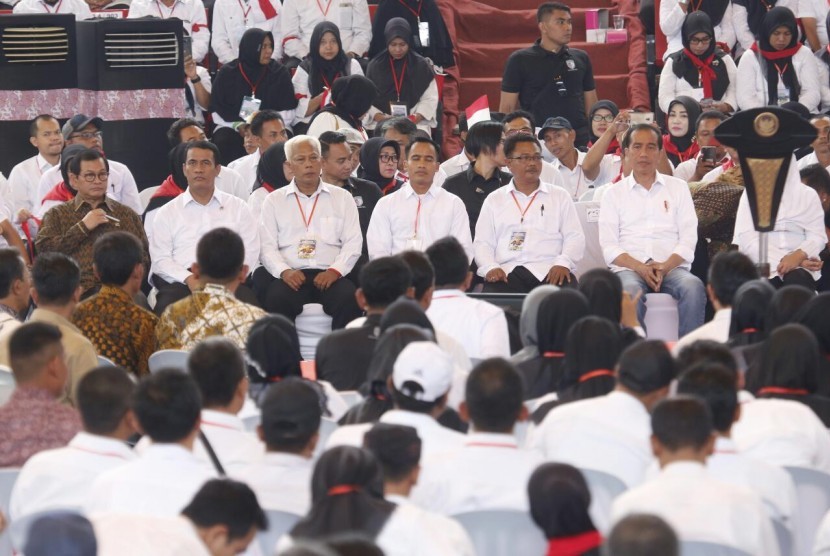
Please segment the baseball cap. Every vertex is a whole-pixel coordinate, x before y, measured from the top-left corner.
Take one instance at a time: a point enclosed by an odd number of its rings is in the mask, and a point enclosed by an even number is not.
[[[24,550],[25,554],[33,556],[53,556],[59,554],[63,556],[95,556],[97,552],[97,543],[93,527],[88,518],[73,512],[58,511],[49,513],[34,521],[28,531],[28,538]]]
[[[74,133],[82,129],[91,123],[95,125],[100,130],[103,125],[103,119],[99,117],[89,117],[83,114],[79,114],[74,116],[63,125],[62,132],[64,139],[68,139],[72,133]]]
[[[546,130],[551,129],[557,130],[564,129],[570,131],[574,129],[571,124],[565,117],[552,117],[545,120],[544,124],[538,133],[538,137],[540,140],[544,140],[544,135]]]
[[[362,145],[365,143],[365,139],[357,130],[350,128],[346,128],[345,127],[336,131],[345,136],[348,144]]]
[[[449,391],[451,385],[453,373],[453,365],[451,357],[434,342],[412,342],[402,350],[394,364],[392,378],[395,389],[403,395],[418,401],[429,402],[435,402]]]
[[[288,377],[273,385],[269,388],[261,407],[261,422],[266,440],[293,441],[304,437],[318,430],[320,426],[322,411],[320,404],[320,399],[314,388],[303,379],[298,377]]]

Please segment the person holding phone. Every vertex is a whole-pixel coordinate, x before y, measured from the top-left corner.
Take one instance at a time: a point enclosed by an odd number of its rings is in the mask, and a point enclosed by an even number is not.
[[[718,110],[706,110],[697,119],[695,129],[695,140],[700,147],[700,151],[697,156],[679,164],[675,167],[673,175],[690,183],[702,181],[706,175],[714,169],[726,156],[726,149],[715,139],[714,134],[715,128],[728,117]]]

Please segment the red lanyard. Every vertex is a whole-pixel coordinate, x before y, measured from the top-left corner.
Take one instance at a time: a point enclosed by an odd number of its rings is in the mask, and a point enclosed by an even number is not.
[[[542,354],[543,358],[562,358],[566,355],[565,354],[564,352],[551,351],[547,351]]]
[[[252,9],[252,5],[248,5],[247,11],[243,5],[242,0],[238,0],[238,2],[239,6],[243,13],[243,17],[246,24],[247,23],[248,17]]]
[[[101,456],[108,457],[113,457],[121,459],[128,459],[124,455],[113,452],[105,452],[88,449],[76,446],[71,446],[72,449]]]
[[[418,234],[419,223],[421,208],[421,198],[419,195],[417,198],[418,203],[415,220],[414,225],[414,238],[417,238]]]
[[[521,215],[520,223],[523,223],[524,218],[526,214],[535,200],[535,199],[538,194],[539,190],[537,190],[531,198],[524,210],[523,211],[516,197],[514,192],[511,191],[511,195]]]
[[[330,8],[333,0],[329,0],[326,6],[325,11],[319,1],[320,0],[316,0],[317,2],[318,7],[321,13],[323,14],[324,18],[326,18]]]
[[[232,426],[213,422],[202,419],[201,422],[204,426],[205,425],[221,428],[232,430],[238,430],[237,428]]]
[[[264,67],[262,71],[260,76],[255,84],[252,83],[245,72],[241,64],[240,63],[239,68],[242,76],[246,82],[252,89],[252,96],[256,96],[256,90],[263,78],[267,70],[267,67]]]
[[[305,213],[299,199],[299,193],[295,193],[295,196],[299,210],[301,214],[301,217],[306,228],[306,231],[308,231],[318,202],[320,197],[319,191],[316,197],[310,214],[308,220],[306,220]]]
[[[468,442],[465,446],[472,447],[492,447],[499,448],[518,449],[517,444],[506,443],[484,442]]]
[[[783,74],[787,71],[789,64],[790,63],[787,63],[782,70],[778,65],[779,64],[774,64],[775,67],[778,72],[779,76],[779,78],[782,82],[783,84]]]
[[[47,5],[44,1],[44,7],[46,11],[46,13],[52,14],[59,13],[60,8],[62,4],[63,0],[60,0],[57,4],[57,5],[54,12],[50,11],[49,8],[48,3]]]
[[[411,12],[416,18],[420,19],[420,15],[422,7],[422,0],[419,0],[418,4],[418,8],[417,11],[412,9],[407,3],[406,0],[399,0],[399,2]]]
[[[805,389],[791,388],[768,386],[770,387],[765,387],[758,390],[758,395],[773,394],[789,395],[800,396],[805,396],[810,393]]]
[[[159,15],[161,19],[166,19],[162,13],[160,6],[160,0],[156,0],[156,5]],[[176,1],[173,6],[171,10],[169,15],[166,17],[172,17],[176,7],[178,6],[177,1]]]
[[[580,377],[578,382],[582,383],[597,377],[608,376],[613,377],[615,376],[613,371],[606,369],[599,369],[592,371],[585,374]]]
[[[331,85],[328,81],[323,73],[321,71],[321,77],[326,87],[326,88],[331,89]],[[340,77],[340,73],[338,72],[335,76],[333,80],[334,81]]]
[[[393,79],[394,84],[397,96],[397,102],[400,102],[400,97],[404,78],[407,66],[408,60],[405,60],[402,69],[400,80],[398,80],[397,75],[391,55],[389,58]]]

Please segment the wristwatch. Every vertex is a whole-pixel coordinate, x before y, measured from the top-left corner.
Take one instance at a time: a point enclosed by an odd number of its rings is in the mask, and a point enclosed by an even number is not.
[[[198,75],[194,78],[190,79],[190,82],[194,84],[198,83],[201,81],[201,77],[199,77]]]

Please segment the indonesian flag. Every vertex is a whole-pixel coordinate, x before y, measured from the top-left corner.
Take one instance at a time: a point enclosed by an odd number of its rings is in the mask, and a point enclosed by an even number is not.
[[[468,107],[465,110],[465,114],[467,118],[467,124],[469,130],[475,123],[491,120],[488,98],[487,95],[482,95]]]

